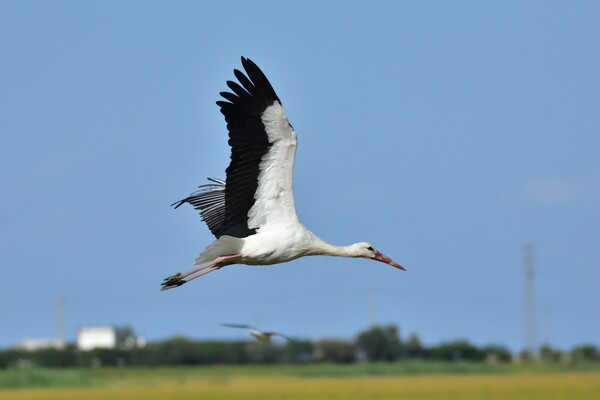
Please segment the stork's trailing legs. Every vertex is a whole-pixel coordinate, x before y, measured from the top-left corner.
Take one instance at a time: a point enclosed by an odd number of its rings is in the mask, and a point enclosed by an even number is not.
[[[161,291],[171,289],[182,285],[192,280],[211,272],[219,269],[227,265],[234,264],[230,260],[241,256],[241,253],[237,253],[231,255],[221,256],[211,261],[183,274],[182,273],[178,273],[169,277],[165,278],[161,286]]]

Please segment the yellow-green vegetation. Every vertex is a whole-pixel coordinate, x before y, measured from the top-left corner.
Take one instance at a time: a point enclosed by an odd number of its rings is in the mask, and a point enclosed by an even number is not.
[[[14,400],[91,399],[131,400],[138,399],[237,399],[352,399],[488,399],[600,399],[600,364],[489,364],[470,362],[440,362],[407,361],[395,363],[285,365],[258,366],[254,365],[141,368],[91,368],[69,369],[17,368],[0,371],[0,399]]]
[[[51,388],[125,386],[145,385],[155,382],[185,382],[199,379],[216,380],[251,377],[268,377],[337,378],[399,376],[410,375],[499,374],[584,372],[600,374],[600,363],[579,363],[575,364],[549,363],[515,364],[509,363],[489,364],[478,362],[447,362],[412,360],[393,363],[320,364],[296,365],[252,365],[153,367],[66,368],[62,369],[40,368],[10,368],[6,370],[0,370],[0,394],[3,390],[19,388]]]
[[[289,400],[302,399],[410,399],[414,400],[449,399],[473,400],[478,399],[542,400],[565,399],[600,399],[600,373],[543,373],[533,374],[521,373],[499,375],[416,375],[406,376],[326,378],[271,376],[264,375],[220,378],[216,376],[179,379],[175,377],[170,378],[148,379],[143,382],[122,380],[104,387],[74,388],[16,389],[0,391],[0,398],[8,400],[78,400],[93,399],[130,400],[153,399],[185,400],[200,399],[206,400],[285,399]]]

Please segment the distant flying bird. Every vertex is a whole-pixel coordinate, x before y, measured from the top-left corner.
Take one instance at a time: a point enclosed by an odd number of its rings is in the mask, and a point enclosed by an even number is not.
[[[279,336],[284,338],[289,341],[293,340],[285,335],[281,333],[269,331],[262,331],[255,327],[249,325],[237,324],[229,324],[225,323],[221,325],[228,327],[246,329],[250,330],[250,334],[256,338],[259,341],[263,343],[269,343],[273,336]]]
[[[297,144],[296,134],[288,120],[282,104],[270,83],[254,62],[242,56],[241,61],[247,75],[236,69],[234,73],[240,84],[227,80],[227,85],[233,92],[220,92],[221,96],[228,101],[216,101],[227,124],[231,149],[231,160],[226,172],[226,181],[209,178],[212,183],[200,186],[200,190],[173,205],[177,208],[185,203],[191,204],[199,213],[217,239],[202,252],[195,261],[196,268],[184,274],[179,273],[164,279],[161,290],[175,288],[201,276],[231,264],[268,265],[286,262],[305,256],[322,255],[374,259],[405,271],[405,268],[385,256],[368,243],[362,242],[346,246],[333,246],[320,239],[299,222],[295,208],[292,185],[294,161]]]

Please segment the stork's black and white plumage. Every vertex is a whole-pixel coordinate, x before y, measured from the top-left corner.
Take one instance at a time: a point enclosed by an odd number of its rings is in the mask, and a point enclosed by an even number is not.
[[[259,342],[266,343],[270,343],[272,336],[279,336],[284,338],[289,341],[291,341],[291,338],[281,333],[272,331],[264,331],[250,325],[238,324],[232,324],[224,323],[223,326],[234,328],[248,329],[251,335],[255,337]]]
[[[250,60],[242,57],[242,65],[247,75],[238,70],[233,71],[240,84],[228,80],[227,85],[231,91],[219,93],[226,101],[216,102],[226,119],[231,149],[231,162],[226,171],[226,181],[211,179],[211,184],[201,186],[199,191],[174,204],[175,209],[186,202],[194,206],[217,239],[198,256],[195,263],[198,267],[184,274],[179,273],[165,279],[161,290],[177,287],[198,277],[232,264],[267,265],[290,261],[303,256],[320,255],[367,258],[383,262],[400,269],[404,268],[376,250],[370,244],[363,242],[347,246],[333,246],[320,239],[299,222],[295,208],[292,185],[294,160],[297,144],[296,134],[288,121],[284,108],[273,88],[261,70]]]

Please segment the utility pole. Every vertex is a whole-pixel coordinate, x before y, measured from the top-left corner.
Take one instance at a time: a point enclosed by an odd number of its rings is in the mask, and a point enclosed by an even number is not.
[[[65,347],[65,338],[64,315],[64,297],[60,296],[58,299],[57,308],[57,334],[61,349]]]
[[[548,346],[549,347],[551,347],[552,335],[552,313],[550,308],[546,307],[544,314],[545,336],[544,340],[544,344]]]
[[[533,254],[534,246],[530,243],[526,243],[524,247],[524,261],[525,283],[524,322],[524,330],[525,348],[534,359],[537,358],[537,354],[536,319],[534,288],[534,275]]]
[[[373,327],[374,325],[374,311],[373,296],[373,292],[372,288],[368,288],[368,323],[369,327]]]

